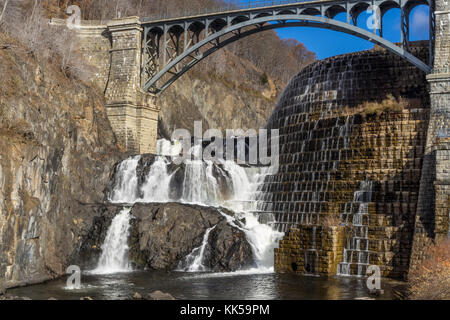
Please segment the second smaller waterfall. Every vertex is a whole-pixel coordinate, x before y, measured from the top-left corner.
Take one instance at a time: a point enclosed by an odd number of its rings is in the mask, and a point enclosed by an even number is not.
[[[131,271],[131,269],[129,265],[128,254],[129,249],[128,242],[131,214],[130,215],[131,208],[124,208],[112,221],[111,225],[108,230],[105,240],[102,246],[102,253],[97,268],[91,272],[94,274],[107,274]]]
[[[207,268],[203,265],[205,251],[208,244],[209,236],[211,232],[216,226],[207,229],[205,233],[201,246],[196,248],[186,257],[184,261],[180,263],[179,268],[181,270],[189,272],[199,272],[206,271]]]

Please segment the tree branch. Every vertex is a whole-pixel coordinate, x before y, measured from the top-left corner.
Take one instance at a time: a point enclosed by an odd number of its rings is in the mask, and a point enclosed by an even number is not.
[[[0,15],[0,22],[1,22],[7,7],[9,0],[6,0],[4,4],[3,9]]]

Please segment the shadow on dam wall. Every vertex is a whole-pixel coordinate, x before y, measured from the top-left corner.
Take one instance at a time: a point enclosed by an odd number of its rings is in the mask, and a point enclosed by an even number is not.
[[[309,65],[290,81],[268,123],[268,129],[280,129],[280,170],[274,175],[268,176],[261,188],[263,197],[259,210],[273,213],[278,229],[287,232],[275,254],[275,267],[278,272],[309,273],[324,275],[365,275],[369,265],[378,265],[383,276],[399,278],[404,277],[408,270],[414,231],[414,225],[430,106],[427,81],[424,73],[400,58],[382,50],[377,49],[334,57]],[[427,60],[428,48],[417,42],[413,47],[413,53],[423,60]],[[378,110],[372,108],[378,104]]]

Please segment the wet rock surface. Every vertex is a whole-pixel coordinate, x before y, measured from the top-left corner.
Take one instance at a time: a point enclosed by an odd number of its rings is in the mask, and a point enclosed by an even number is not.
[[[254,265],[252,249],[243,231],[227,223],[226,219],[217,209],[194,205],[188,205],[176,203],[154,204],[139,204],[134,205],[131,211],[132,216],[130,228],[129,246],[130,246],[129,256],[134,268],[141,269],[166,270],[174,270],[196,248],[201,247],[206,231],[210,228],[216,226],[211,232],[205,252],[204,267],[213,271],[233,271]],[[121,209],[121,205],[110,205],[88,209],[101,215],[94,218],[91,229],[83,236],[73,261],[82,264],[85,269],[95,267],[101,252],[101,246],[105,238],[107,230],[113,218]],[[232,212],[226,211],[229,216]]]
[[[229,225],[226,220],[217,209],[199,206],[185,205],[174,203],[167,204],[138,204],[133,207],[132,214],[135,218],[132,223],[131,248],[131,258],[140,266],[145,266],[152,269],[163,269],[172,270],[176,268],[180,262],[196,248],[202,245],[203,239],[207,229],[216,226],[211,232],[205,252],[204,267],[216,271],[232,271],[252,265],[253,260],[251,248],[243,231]]]
[[[97,264],[102,251],[101,246],[105,240],[108,229],[113,219],[123,208],[121,205],[114,205],[83,205],[78,208],[78,214],[83,215],[89,215],[93,216],[90,227],[86,226],[82,229],[84,230],[82,237],[82,240],[78,242],[77,246],[70,260],[70,264],[78,265],[83,270],[89,270],[95,268]]]
[[[171,294],[162,292],[158,290],[144,295],[138,292],[134,293],[134,294],[132,297],[133,300],[176,300]]]
[[[209,239],[210,250],[206,254],[206,260],[210,267],[215,271],[223,272],[226,271],[235,271],[247,267],[254,267],[256,266],[253,259],[252,250],[244,232],[235,227],[230,226],[225,220],[222,220],[215,229],[211,231]]]
[[[146,300],[176,300],[171,294],[162,292],[160,291],[156,291],[146,295]]]

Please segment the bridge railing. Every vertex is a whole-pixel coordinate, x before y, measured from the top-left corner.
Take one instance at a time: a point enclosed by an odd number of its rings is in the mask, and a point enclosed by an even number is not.
[[[148,16],[143,20],[149,22],[157,20],[163,20],[194,16],[203,15],[233,11],[238,10],[261,8],[274,6],[295,4],[300,3],[307,2],[313,0],[246,0],[242,1],[236,0],[231,0],[229,1],[224,1],[224,4],[222,5],[206,8],[202,8],[195,10],[188,8],[181,8],[174,12],[169,12],[167,11],[163,13]]]

